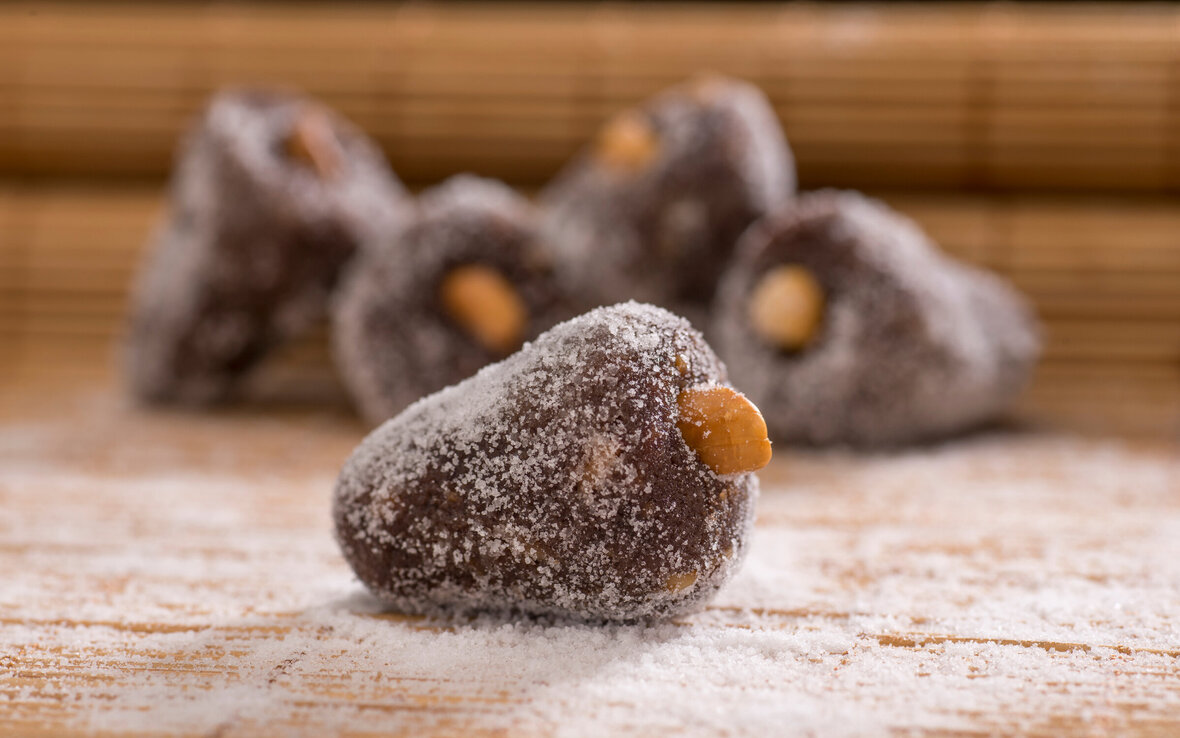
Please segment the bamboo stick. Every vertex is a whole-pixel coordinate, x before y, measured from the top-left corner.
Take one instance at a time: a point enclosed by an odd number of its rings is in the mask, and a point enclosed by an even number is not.
[[[540,183],[580,146],[610,112],[697,71],[711,69],[745,77],[765,88],[796,149],[805,184],[915,185],[1152,190],[1180,188],[1180,10],[1166,5],[854,5],[429,5],[346,4],[326,8],[296,3],[239,6],[190,3],[167,5],[17,3],[0,6],[0,171],[22,174],[160,176],[167,170],[176,137],[210,92],[226,84],[283,84],[318,94],[375,135],[404,177],[428,182],[464,168],[521,182]]]

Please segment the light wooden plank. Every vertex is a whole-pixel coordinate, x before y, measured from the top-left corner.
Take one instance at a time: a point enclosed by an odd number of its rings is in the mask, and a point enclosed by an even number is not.
[[[0,604],[0,731],[23,735],[113,734],[162,735],[399,735],[694,734],[722,729],[733,735],[836,733],[851,727],[926,736],[1014,733],[1029,735],[1167,735],[1179,729],[1180,655],[1171,625],[1180,614],[1172,589],[1179,571],[1180,461],[1174,446],[1022,433],[969,438],[935,448],[866,456],[781,450],[764,474],[758,521],[746,566],[704,612],[660,627],[470,621],[435,622],[384,612],[354,581],[330,537],[329,496],[336,470],[365,428],[338,411],[278,405],[227,413],[150,412],[130,406],[104,378],[66,385],[42,375],[0,391]]]

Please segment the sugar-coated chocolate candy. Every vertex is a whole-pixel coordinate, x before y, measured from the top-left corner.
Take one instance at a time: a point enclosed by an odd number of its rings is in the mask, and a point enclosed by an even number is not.
[[[724,366],[688,322],[654,306],[630,303],[596,310],[556,326],[518,352],[461,383],[418,401],[373,432],[354,452],[339,475],[333,508],[338,544],[360,579],[374,594],[400,612],[430,614],[493,611],[620,621],[673,616],[700,608],[734,570],[746,547],[759,485],[753,471],[770,461],[770,444],[758,409],[726,383]]]
[[[695,322],[704,319],[719,277],[741,233],[752,221],[793,195],[795,184],[793,157],[766,97],[752,85],[711,75],[668,89],[639,107],[619,113],[604,126],[595,143],[574,159],[539,196],[546,213],[546,234],[559,253],[558,268],[566,290],[586,308],[634,298],[659,304],[684,314]]]
[[[881,203],[852,192],[820,191],[803,195],[753,226],[742,238],[736,259],[719,286],[715,309],[714,337],[736,383],[762,408],[773,439],[817,444],[890,445],[936,438],[968,429],[1003,412],[1026,384],[1041,350],[1037,321],[1026,301],[997,276],[944,255],[912,222]]]
[[[166,221],[154,236],[133,296],[125,366],[132,393],[145,400],[202,403],[224,398],[273,347],[307,329],[326,314],[328,299],[345,265],[362,244],[395,227],[408,209],[409,196],[388,166],[378,148],[355,127],[320,104],[293,95],[259,91],[234,91],[217,94],[184,140],[179,151]]]
[[[422,194],[406,228],[393,234],[359,260],[343,288],[332,315],[336,361],[362,415],[376,423],[387,419],[417,399],[470,376],[484,366],[506,356],[559,320],[563,304],[552,274],[552,254],[540,237],[538,216],[532,205],[505,184],[462,174]]]

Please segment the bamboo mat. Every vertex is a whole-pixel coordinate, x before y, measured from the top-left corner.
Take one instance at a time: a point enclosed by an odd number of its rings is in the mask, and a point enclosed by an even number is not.
[[[77,383],[46,375],[0,389],[0,644],[0,735],[254,735],[652,736],[657,735],[1171,736],[1180,731],[1180,457],[1171,446],[1029,434],[995,434],[893,455],[806,454],[780,448],[764,479],[757,526],[746,565],[705,612],[660,626],[615,627],[489,620],[437,623],[383,612],[352,577],[332,542],[327,504],[336,470],[364,429],[338,409],[249,406],[215,414],[149,413],[129,406],[108,379]]]
[[[1007,275],[1034,301],[1047,327],[1047,352],[1021,413],[1028,419],[1079,429],[1175,437],[1180,431],[1180,207],[1172,200],[1080,197],[941,195],[885,192],[884,199],[917,219],[949,252]],[[111,371],[127,295],[145,239],[160,211],[163,196],[158,187],[10,187],[0,189],[0,336],[6,349],[0,353],[0,381],[53,373],[87,376]],[[335,395],[323,332],[291,348],[279,371],[292,385],[320,387],[320,395]]]
[[[465,169],[522,183],[540,184],[587,139],[610,113],[702,69],[748,78],[767,92],[796,151],[804,185],[978,187],[1180,191],[1180,12],[1174,4],[859,4],[421,3],[187,3],[153,4],[15,2],[0,5],[0,170],[29,176],[160,176],[167,170],[177,134],[211,92],[226,84],[276,84],[301,88],[333,104],[379,140],[399,172],[412,181],[432,181]]]

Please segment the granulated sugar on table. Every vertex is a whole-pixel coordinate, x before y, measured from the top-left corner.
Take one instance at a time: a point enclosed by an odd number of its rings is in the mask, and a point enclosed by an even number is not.
[[[359,433],[339,419],[145,416],[101,406],[91,427],[55,422],[0,424],[0,733],[42,735],[70,732],[207,735],[380,733],[489,735],[805,735],[994,733],[1167,735],[1180,733],[1180,457],[1173,448],[1035,435],[990,435],[930,449],[885,455],[803,454],[782,448],[765,474],[755,538],[743,570],[702,613],[659,625],[614,626],[482,619],[443,623],[387,613],[356,583],[332,541],[328,508],[335,472]]]

